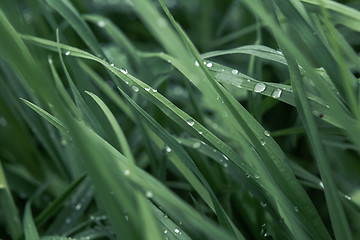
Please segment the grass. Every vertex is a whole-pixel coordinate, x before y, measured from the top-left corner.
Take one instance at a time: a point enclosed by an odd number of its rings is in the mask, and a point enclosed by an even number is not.
[[[360,7],[355,1],[305,0],[176,1],[120,0],[110,1],[28,0],[24,1],[4,1],[0,3],[0,171],[0,239],[58,239],[267,239],[360,239],[360,176],[359,171],[360,135],[359,84],[360,60],[358,56]]]

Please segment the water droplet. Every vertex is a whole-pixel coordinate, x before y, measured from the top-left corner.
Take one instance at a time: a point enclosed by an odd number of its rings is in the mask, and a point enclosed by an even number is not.
[[[175,233],[179,234],[180,232],[181,231],[177,228],[175,228],[174,231]]]
[[[260,139],[260,142],[263,147],[266,143],[267,142],[262,139]]]
[[[245,177],[248,178],[250,178],[250,174],[249,173],[245,173]]]
[[[298,206],[294,206],[294,210],[295,212],[299,212],[299,207]]]
[[[348,195],[343,196],[348,200],[352,200],[352,198]]]
[[[110,66],[113,67],[115,66],[114,63],[111,63]]]
[[[280,55],[283,55],[282,51],[280,50],[275,51]]]
[[[319,184],[320,187],[324,189],[324,185],[322,181],[320,181]]]
[[[226,163],[224,163],[224,167],[227,168],[228,166],[228,164]]]
[[[139,88],[138,87],[134,85],[135,86],[132,86],[133,91],[138,92],[139,90]]]
[[[226,155],[222,154],[223,158],[227,161],[229,161],[228,157]]]
[[[130,175],[130,169],[129,171],[128,169],[124,171],[124,173],[126,176]]]
[[[52,58],[49,57],[48,59],[48,63],[51,64],[53,64],[53,62]]]
[[[273,94],[271,96],[275,99],[281,98],[280,97],[282,93],[282,90],[280,89],[276,89],[271,93]]]
[[[164,230],[164,234],[167,234],[168,232],[168,230]]]
[[[187,123],[189,126],[193,126],[195,122],[194,121],[193,119],[189,119],[188,121],[187,119]]]
[[[233,69],[232,72],[232,74],[237,75],[239,71],[237,69]]]
[[[145,89],[148,93],[149,92],[151,88],[149,87],[145,87]]]
[[[66,218],[65,220],[65,224],[70,224],[71,223],[71,219],[70,218]]]
[[[128,74],[128,70],[124,68],[120,68],[120,72],[122,72],[124,74]]]
[[[192,145],[192,147],[196,149],[201,147],[201,143],[199,142],[194,142]]]
[[[173,150],[168,146],[165,147],[167,148],[165,148],[167,153],[169,153]]]
[[[65,54],[66,56],[70,55],[71,52],[69,50],[65,52]]]
[[[129,219],[129,218],[126,214],[124,217],[127,222]]]
[[[265,136],[270,137],[270,132],[266,130],[265,129],[264,134]]]
[[[165,214],[164,213],[164,218],[167,219],[169,217]]]
[[[210,68],[214,65],[211,63],[212,62],[208,63],[205,65],[209,68]]]
[[[153,193],[151,191],[147,191],[146,194],[147,199],[148,198],[152,198],[153,197]]]
[[[261,201],[260,203],[263,208],[267,207],[267,202]]]
[[[152,89],[152,92],[155,93],[157,92],[157,89]]]
[[[246,79],[248,80],[246,81],[250,83],[252,81],[250,79]]]
[[[97,22],[97,25],[102,28],[103,27],[105,27],[106,23],[103,21],[101,20]]]
[[[195,61],[195,66],[199,67],[199,62],[197,61]]]
[[[266,85],[263,83],[257,83],[254,87],[254,92],[259,93],[263,92],[266,88]]]
[[[204,133],[200,130],[198,133],[201,135]]]
[[[257,179],[261,178],[260,177],[258,174],[254,174],[254,178]]]
[[[81,203],[79,203],[75,206],[75,210],[80,210],[82,206]]]

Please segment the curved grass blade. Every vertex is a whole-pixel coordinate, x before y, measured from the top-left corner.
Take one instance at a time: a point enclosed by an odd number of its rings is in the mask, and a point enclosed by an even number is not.
[[[75,31],[95,54],[99,56],[103,56],[102,50],[101,50],[97,41],[94,35],[89,27],[69,0],[47,0],[46,1],[49,5],[51,7],[61,15],[65,20],[69,22],[69,24],[73,27]]]

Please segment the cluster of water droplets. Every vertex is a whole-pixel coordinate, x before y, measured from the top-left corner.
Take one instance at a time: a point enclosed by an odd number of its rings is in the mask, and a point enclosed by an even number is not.
[[[203,64],[204,62],[204,66],[205,65],[209,68],[211,68],[213,65],[213,63],[204,61]],[[198,61],[195,61],[195,66],[199,67],[200,65]]]

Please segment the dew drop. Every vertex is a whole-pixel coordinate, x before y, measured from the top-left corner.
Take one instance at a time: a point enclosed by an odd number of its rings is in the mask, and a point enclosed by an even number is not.
[[[138,92],[139,90],[139,88],[138,87],[134,85],[133,87],[132,85],[132,88],[134,92]]]
[[[150,91],[150,87],[145,87],[145,89],[148,93]]]
[[[167,234],[168,232],[168,230],[164,230],[164,234]]]
[[[270,137],[270,132],[266,130],[265,129],[264,134],[265,136]]]
[[[127,222],[129,219],[129,218],[126,214],[124,217]]]
[[[194,142],[192,145],[193,148],[197,149],[201,147],[201,143],[199,142]]]
[[[259,93],[263,92],[266,88],[266,85],[263,83],[257,83],[254,87],[254,92]]]
[[[195,61],[195,66],[199,67],[199,62],[197,61]]]
[[[181,231],[177,228],[175,228],[174,231],[175,233],[179,234],[180,232]]]
[[[111,63],[110,66],[113,67],[115,66],[114,63]]]
[[[49,64],[53,64],[53,62],[52,58],[48,58],[48,62]]]
[[[226,155],[222,154],[223,158],[227,161],[229,161],[228,157]]]
[[[273,94],[271,96],[275,99],[281,98],[280,97],[282,93],[282,90],[280,89],[276,89],[271,93]]]
[[[295,212],[299,212],[299,207],[298,206],[294,206],[294,210]]]
[[[124,74],[128,74],[128,70],[124,68],[120,68],[120,72],[122,72]]]
[[[352,200],[352,198],[348,195],[343,196],[348,200]]]
[[[237,69],[233,69],[232,72],[232,74],[237,75],[239,71]]]
[[[157,89],[152,89],[152,92],[155,93],[157,92]]]
[[[263,147],[266,143],[267,142],[262,139],[260,139],[260,142]]]
[[[169,153],[173,150],[168,146],[167,145],[165,149],[167,153]]]
[[[82,206],[79,202],[75,207],[75,210],[80,210]]]
[[[128,85],[130,83],[127,81],[124,83]]]
[[[320,187],[324,189],[324,185],[322,181],[320,181],[319,184]]]
[[[70,51],[69,50],[65,52],[66,57],[67,56],[70,55]]]
[[[224,163],[224,167],[227,168],[228,166],[228,164],[226,163]]]
[[[71,223],[71,219],[70,218],[66,218],[65,220],[65,224],[70,224]]]
[[[189,119],[188,121],[187,119],[187,123],[189,126],[193,126],[195,122],[194,121],[193,119]]]
[[[260,177],[258,174],[254,174],[254,178],[257,179],[261,178]]]
[[[67,141],[64,139],[62,139],[60,143],[62,147],[66,147],[67,145]]]
[[[211,63],[212,62],[208,63],[205,65],[209,68],[210,68],[214,65]]]
[[[198,133],[201,135],[204,133],[200,130]]]
[[[250,178],[250,174],[249,173],[245,173],[245,177],[248,178]]]
[[[260,203],[263,208],[267,207],[267,202],[261,201],[261,203]]]
[[[130,176],[130,169],[129,171],[128,169],[124,171],[124,175],[128,176],[129,174]]]
[[[101,20],[97,22],[97,25],[102,28],[105,27],[106,23],[103,21]]]
[[[0,117],[0,126],[4,127],[7,126],[7,121],[4,117]]]
[[[148,198],[152,198],[153,197],[153,193],[151,191],[147,191],[146,194],[147,199]]]

